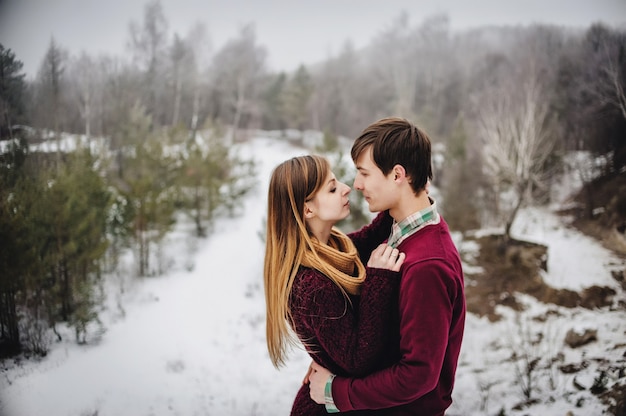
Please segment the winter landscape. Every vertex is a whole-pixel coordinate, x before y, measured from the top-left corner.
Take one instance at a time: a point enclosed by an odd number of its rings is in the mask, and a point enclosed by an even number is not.
[[[43,358],[5,360],[0,369],[0,416],[42,416],[287,415],[310,361],[302,349],[294,349],[286,367],[278,370],[271,365],[265,346],[264,305],[262,275],[264,245],[261,238],[266,207],[267,182],[272,168],[280,161],[309,151],[262,132],[230,149],[257,161],[257,183],[234,216],[218,220],[214,232],[204,239],[196,239],[184,221],[168,236],[158,262],[167,272],[160,277],[133,278],[131,255],[124,255],[116,273],[105,277],[106,307],[99,312],[102,325],[90,329],[87,344],[78,346],[71,335],[52,343],[50,352]],[[595,309],[565,308],[543,303],[525,294],[514,294],[525,307],[521,312],[497,305],[501,320],[494,322],[469,312],[450,416],[473,415],[607,415],[612,401],[597,392],[624,389],[626,360],[626,295],[610,271],[624,270],[626,262],[602,247],[601,243],[568,226],[568,218],[554,214],[576,188],[576,182],[563,179],[558,205],[523,208],[513,225],[512,236],[548,246],[547,270],[542,277],[549,286],[579,291],[593,285],[615,289],[611,305]],[[458,235],[456,242],[465,262],[466,286],[473,284],[475,244]],[[596,330],[592,341],[573,349],[563,342],[569,330],[579,334]],[[455,201],[441,201],[444,208]],[[530,401],[524,396],[530,387]],[[568,367],[577,371],[563,372]]]
[[[324,153],[340,179],[351,185],[355,171],[348,152],[354,139],[369,124],[385,116],[404,117],[420,126],[433,140],[433,179],[430,190],[451,230],[463,262],[468,316],[449,416],[626,416],[626,4],[623,0],[495,1],[380,2],[249,2],[205,0],[127,0],[123,2],[29,1],[0,2],[0,416],[102,416],[287,415],[311,360],[301,347],[293,349],[284,368],[273,368],[266,349],[264,288],[262,282],[267,187],[272,168],[289,157],[309,153]],[[351,192],[351,217],[339,226],[349,232],[372,218],[360,194]]]

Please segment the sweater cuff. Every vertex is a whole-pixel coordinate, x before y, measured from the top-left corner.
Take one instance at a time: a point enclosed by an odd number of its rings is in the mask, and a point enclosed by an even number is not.
[[[394,271],[387,269],[377,268],[366,266],[366,274],[371,275],[377,275],[383,278],[390,279],[398,279],[400,278],[402,274],[398,271]]]
[[[340,413],[339,409],[335,405],[332,395],[332,383],[335,376],[333,373],[328,378],[327,382],[326,382],[324,394],[325,398],[325,406],[327,413]]]
[[[355,410],[348,396],[350,392],[348,392],[352,379],[348,378],[340,377],[335,377],[332,384],[333,401],[335,405],[340,412],[345,412]]]

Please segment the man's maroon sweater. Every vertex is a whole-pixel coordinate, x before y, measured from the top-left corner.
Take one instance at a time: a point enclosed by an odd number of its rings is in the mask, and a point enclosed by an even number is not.
[[[395,329],[390,323],[396,310],[400,273],[382,269],[366,268],[367,277],[361,287],[361,296],[350,296],[350,301],[346,300],[337,286],[327,277],[315,269],[301,267],[294,281],[290,297],[290,306],[296,333],[314,360],[334,373],[341,375],[364,375],[381,368],[381,356],[392,347],[388,344],[395,338],[389,332]],[[358,231],[349,235],[355,244],[364,264],[366,264],[372,251],[389,236],[392,220],[388,213],[380,213],[371,224]],[[299,389],[290,414],[299,416],[316,415],[327,415],[324,405],[318,405],[310,398],[308,384]],[[365,414],[368,412],[357,412],[354,414]]]
[[[450,405],[456,370],[463,335],[466,309],[464,290],[464,281],[459,254],[451,238],[447,225],[442,218],[440,224],[427,226],[409,237],[397,248],[407,256],[403,265],[399,296],[399,360],[394,365],[362,378],[349,378],[338,376],[333,380],[332,391],[334,403],[341,412],[362,409],[382,409],[374,413],[380,415],[418,415],[427,416],[442,415]]]

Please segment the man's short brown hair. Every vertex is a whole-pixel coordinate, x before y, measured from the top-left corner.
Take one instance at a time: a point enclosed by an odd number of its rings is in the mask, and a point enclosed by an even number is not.
[[[366,127],[354,143],[351,150],[351,157],[355,163],[364,150],[371,146],[373,161],[381,170],[384,175],[388,175],[395,165],[400,165],[404,168],[409,179],[413,190],[416,194],[425,188],[428,180],[432,180],[431,149],[430,139],[426,133],[404,118],[396,117],[388,117],[379,120]]]

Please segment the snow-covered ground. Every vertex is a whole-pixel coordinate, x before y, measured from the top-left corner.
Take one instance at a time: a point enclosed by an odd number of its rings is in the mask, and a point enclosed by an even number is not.
[[[589,391],[605,370],[607,388],[616,383],[626,384],[623,372],[626,367],[626,312],[624,308],[626,297],[618,282],[612,278],[610,270],[626,270],[626,262],[602,247],[600,243],[563,224],[562,218],[553,214],[548,208],[526,208],[520,212],[512,230],[513,237],[548,245],[548,272],[542,276],[548,286],[579,291],[594,285],[610,287],[616,291],[612,306],[600,309],[566,308],[540,302],[528,295],[516,294],[517,299],[525,306],[525,311],[517,312],[500,305],[496,311],[505,318],[495,323],[471,314],[467,315],[464,342],[457,374],[453,405],[448,414],[456,416],[467,415],[497,415],[502,409],[506,415],[551,415],[592,416],[606,414],[607,406]],[[597,331],[597,341],[577,348],[570,348],[564,342],[567,332],[572,331],[581,336],[586,330]],[[526,358],[530,361],[536,360],[536,365],[531,372],[532,399],[538,402],[515,411],[514,407],[525,401],[522,388],[528,386]],[[580,367],[582,371],[566,374],[558,369],[568,365]],[[515,354],[519,359],[511,360]]]
[[[302,350],[294,349],[285,368],[273,369],[266,351],[262,275],[264,245],[259,236],[265,218],[267,185],[271,169],[281,161],[306,152],[269,138],[258,138],[241,145],[241,155],[255,158],[258,162],[258,188],[247,197],[239,216],[220,220],[210,237],[197,242],[183,226],[170,236],[159,260],[170,271],[162,277],[138,279],[130,277],[132,264],[126,257],[115,276],[110,276],[107,285],[108,303],[101,316],[106,332],[85,346],[76,345],[69,333],[61,343],[53,343],[50,353],[44,359],[22,361],[19,365],[10,360],[0,372],[0,416],[100,416],[287,415],[310,361]],[[560,308],[542,304],[527,296],[519,296],[528,308],[520,314],[503,307],[497,311],[507,318],[495,323],[468,313],[466,331],[450,415],[493,415],[504,409],[506,415],[567,415],[600,415],[606,407],[588,390],[601,369],[609,369],[607,362],[622,363],[626,333],[626,312],[622,307],[593,310]],[[524,209],[514,226],[513,235],[549,245],[549,268],[543,279],[554,287],[578,290],[595,284],[614,287],[618,292],[615,303],[625,295],[610,275],[609,267],[625,267],[624,262],[602,248],[597,242],[565,226],[547,209]],[[540,369],[534,370],[537,404],[517,412],[511,408],[523,400],[512,351],[541,358]],[[597,341],[574,350],[564,345],[563,338],[568,330],[597,329]],[[587,368],[576,374],[564,374],[556,370],[557,365],[581,363],[585,359]],[[544,333],[541,341],[532,343],[538,332]],[[582,391],[574,387],[574,382],[588,388]],[[550,365],[550,357],[557,359]]]

